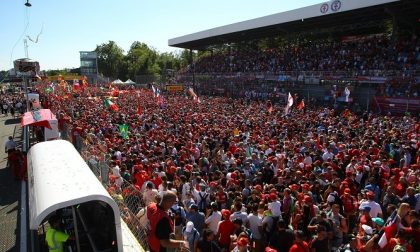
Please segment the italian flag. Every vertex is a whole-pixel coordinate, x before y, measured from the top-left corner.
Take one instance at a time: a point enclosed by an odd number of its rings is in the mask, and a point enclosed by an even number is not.
[[[119,110],[118,106],[111,101],[107,98],[105,98],[105,105],[106,107],[111,109],[113,111],[117,111]]]

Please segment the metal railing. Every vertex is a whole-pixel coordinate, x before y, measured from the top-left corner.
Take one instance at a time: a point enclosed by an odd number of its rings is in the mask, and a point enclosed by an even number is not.
[[[122,218],[138,241],[142,247],[146,250],[148,249],[147,236],[147,231],[140,222],[141,211],[145,206],[141,191],[128,181],[121,177],[121,179],[114,176],[110,165],[111,157],[108,153],[101,151],[100,145],[106,145],[103,141],[99,139],[95,136],[91,136],[84,138],[80,135],[72,136],[72,126],[69,124],[65,124],[62,133],[62,138],[71,142],[79,152],[96,177],[100,180],[102,184],[119,206]],[[120,182],[122,178],[122,184]]]

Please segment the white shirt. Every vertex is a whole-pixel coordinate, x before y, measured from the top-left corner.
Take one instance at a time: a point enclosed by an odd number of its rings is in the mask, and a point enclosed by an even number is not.
[[[123,183],[124,182],[122,176],[121,178],[120,170],[119,166],[116,166],[112,168],[113,175],[116,177],[115,182],[115,183],[118,187],[122,187],[121,186]]]
[[[12,140],[8,140],[5,144],[5,147],[6,151],[13,149],[17,148],[16,147],[16,143]]]
[[[330,152],[325,152],[322,157],[324,161],[328,161],[326,160],[331,159],[331,161],[334,157],[334,154]]]
[[[120,151],[116,151],[114,154],[114,155],[117,159],[117,160],[121,161],[122,157],[122,153]]]
[[[277,200],[275,201],[274,201],[268,204],[268,209],[270,209],[272,213],[272,216],[275,217],[280,217],[281,215],[281,202]]]
[[[245,225],[248,223],[248,217],[246,213],[246,212],[239,211],[238,213],[238,211],[231,214],[230,219],[232,222],[236,219],[241,219],[244,226]]]
[[[313,163],[312,158],[311,156],[306,156],[304,159],[303,163],[307,165],[311,165]]]
[[[210,230],[216,235],[217,233],[218,225],[222,218],[222,216],[220,212],[218,211],[213,211],[213,213],[205,220],[205,224],[207,224]]]
[[[262,237],[262,236],[258,228],[261,226],[262,228],[262,218],[257,215],[255,215],[252,213],[248,215],[248,217],[249,227],[252,232],[253,235],[255,239],[261,239]]]
[[[185,183],[184,185],[183,183],[182,190],[182,199],[180,200],[184,201],[188,198],[187,195],[188,191],[189,193],[191,188],[189,183]]]
[[[365,201],[361,203],[359,208],[361,209],[365,206],[367,206],[371,208],[370,212],[369,213],[372,218],[374,218],[378,217],[378,214],[382,214],[382,210],[379,204],[374,201],[372,201],[368,200],[370,201]]]
[[[146,189],[143,195],[143,198],[146,206],[150,204],[152,202],[156,202],[156,196],[158,195],[158,191],[155,189]]]

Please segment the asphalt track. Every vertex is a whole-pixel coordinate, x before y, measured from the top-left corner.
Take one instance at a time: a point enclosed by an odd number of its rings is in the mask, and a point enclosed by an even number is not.
[[[8,166],[7,159],[7,155],[4,150],[4,145],[9,136],[13,136],[15,141],[20,149],[22,145],[22,130],[20,126],[20,118],[14,118],[9,114],[8,116],[0,115],[0,140],[2,145],[0,149],[0,252],[18,252],[21,248],[20,220],[21,220],[20,216],[22,209],[21,194],[22,182],[14,179],[12,172]]]

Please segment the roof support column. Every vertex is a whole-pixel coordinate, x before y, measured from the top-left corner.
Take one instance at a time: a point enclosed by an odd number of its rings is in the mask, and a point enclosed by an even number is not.
[[[195,63],[193,59],[193,50],[191,49],[189,49],[189,58],[190,64],[192,68],[192,79],[193,77],[192,82],[194,91],[197,92],[195,82]]]

